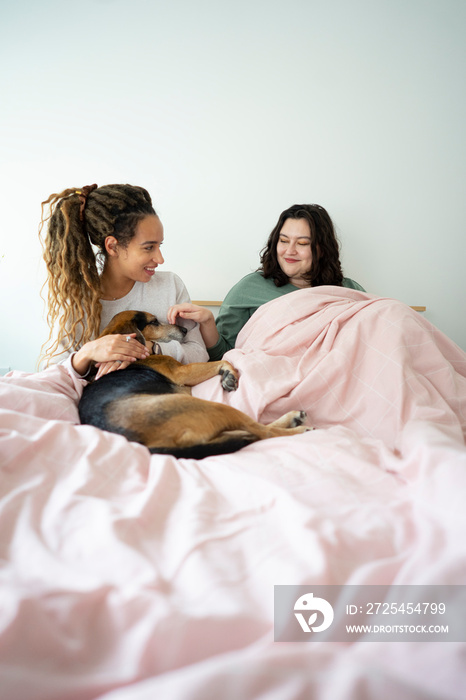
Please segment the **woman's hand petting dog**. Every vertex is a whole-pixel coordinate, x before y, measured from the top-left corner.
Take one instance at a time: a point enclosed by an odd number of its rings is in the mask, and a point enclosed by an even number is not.
[[[185,303],[172,306],[167,313],[168,323],[173,324],[177,323],[177,317],[185,319],[189,319],[197,323],[202,324],[210,320],[213,316],[212,312],[207,308],[190,303]]]
[[[84,345],[72,358],[72,363],[75,370],[80,374],[85,374],[91,362],[94,361],[98,370],[96,379],[108,373],[119,369],[123,369],[133,362],[140,359],[144,359],[150,355],[149,350],[136,339],[136,333],[120,334],[102,336]]]
[[[219,341],[219,335],[216,326],[214,315],[209,309],[201,306],[189,303],[173,305],[168,311],[167,316],[169,324],[176,324],[178,317],[184,319],[193,321],[199,324],[202,337],[207,348],[213,347]]]

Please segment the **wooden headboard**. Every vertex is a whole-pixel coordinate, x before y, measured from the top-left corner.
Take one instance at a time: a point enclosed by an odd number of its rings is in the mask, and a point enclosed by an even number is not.
[[[213,300],[192,300],[192,303],[197,305],[204,306],[220,307],[223,301]],[[426,312],[426,306],[412,306],[410,307],[416,311],[421,312]]]

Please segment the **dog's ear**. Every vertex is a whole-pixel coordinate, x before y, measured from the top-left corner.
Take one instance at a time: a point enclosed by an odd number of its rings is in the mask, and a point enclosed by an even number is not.
[[[141,312],[124,311],[119,313],[113,317],[111,321],[100,335],[100,337],[111,334],[125,334],[136,333],[136,338],[140,343],[145,344],[145,339],[142,331],[146,326],[148,322],[148,314]]]
[[[133,316],[131,325],[133,325],[132,332],[136,332],[136,338],[141,344],[145,345],[146,341],[142,331],[147,326],[149,321],[148,316],[146,312],[137,311]]]
[[[133,322],[139,331],[143,331],[146,326],[147,326],[149,321],[148,320],[147,314],[144,312],[139,311],[134,314],[134,315],[132,319]]]
[[[143,334],[139,329],[136,328],[131,331],[136,333],[136,337],[135,339],[143,345],[146,343],[145,338]]]

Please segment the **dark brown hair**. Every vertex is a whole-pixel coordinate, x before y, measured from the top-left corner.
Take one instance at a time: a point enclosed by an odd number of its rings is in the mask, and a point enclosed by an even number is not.
[[[50,346],[44,356],[49,359],[62,350],[74,349],[98,335],[101,314],[99,273],[106,256],[105,243],[106,236],[114,236],[122,247],[127,247],[134,235],[138,223],[147,216],[156,214],[149,194],[144,188],[128,185],[115,184],[99,187],[69,188],[58,194],[52,194],[42,205],[42,215],[39,234],[44,250],[43,256],[47,269],[47,319],[50,330],[49,340]],[[47,235],[42,242],[42,228],[48,220]],[[44,216],[44,209],[49,204],[49,216]]]
[[[276,286],[279,287],[289,283],[289,278],[283,271],[278,262],[276,249],[282,227],[287,219],[305,219],[310,227],[312,263],[310,271],[302,277],[309,282],[309,286],[331,285],[342,286],[343,280],[343,274],[339,257],[339,243],[330,217],[324,207],[314,204],[304,204],[292,206],[281,213],[277,223],[270,235],[266,245],[261,252],[260,260],[261,264],[259,270],[264,277],[273,279]]]

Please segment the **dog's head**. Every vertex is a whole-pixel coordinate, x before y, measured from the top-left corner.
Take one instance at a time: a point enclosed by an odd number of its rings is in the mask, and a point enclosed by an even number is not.
[[[101,334],[101,336],[113,334],[123,334],[136,333],[136,339],[143,344],[148,345],[151,352],[154,342],[164,343],[172,340],[176,340],[182,342],[187,332],[185,328],[177,325],[161,324],[155,316],[147,312],[135,311],[122,311],[115,315]]]

